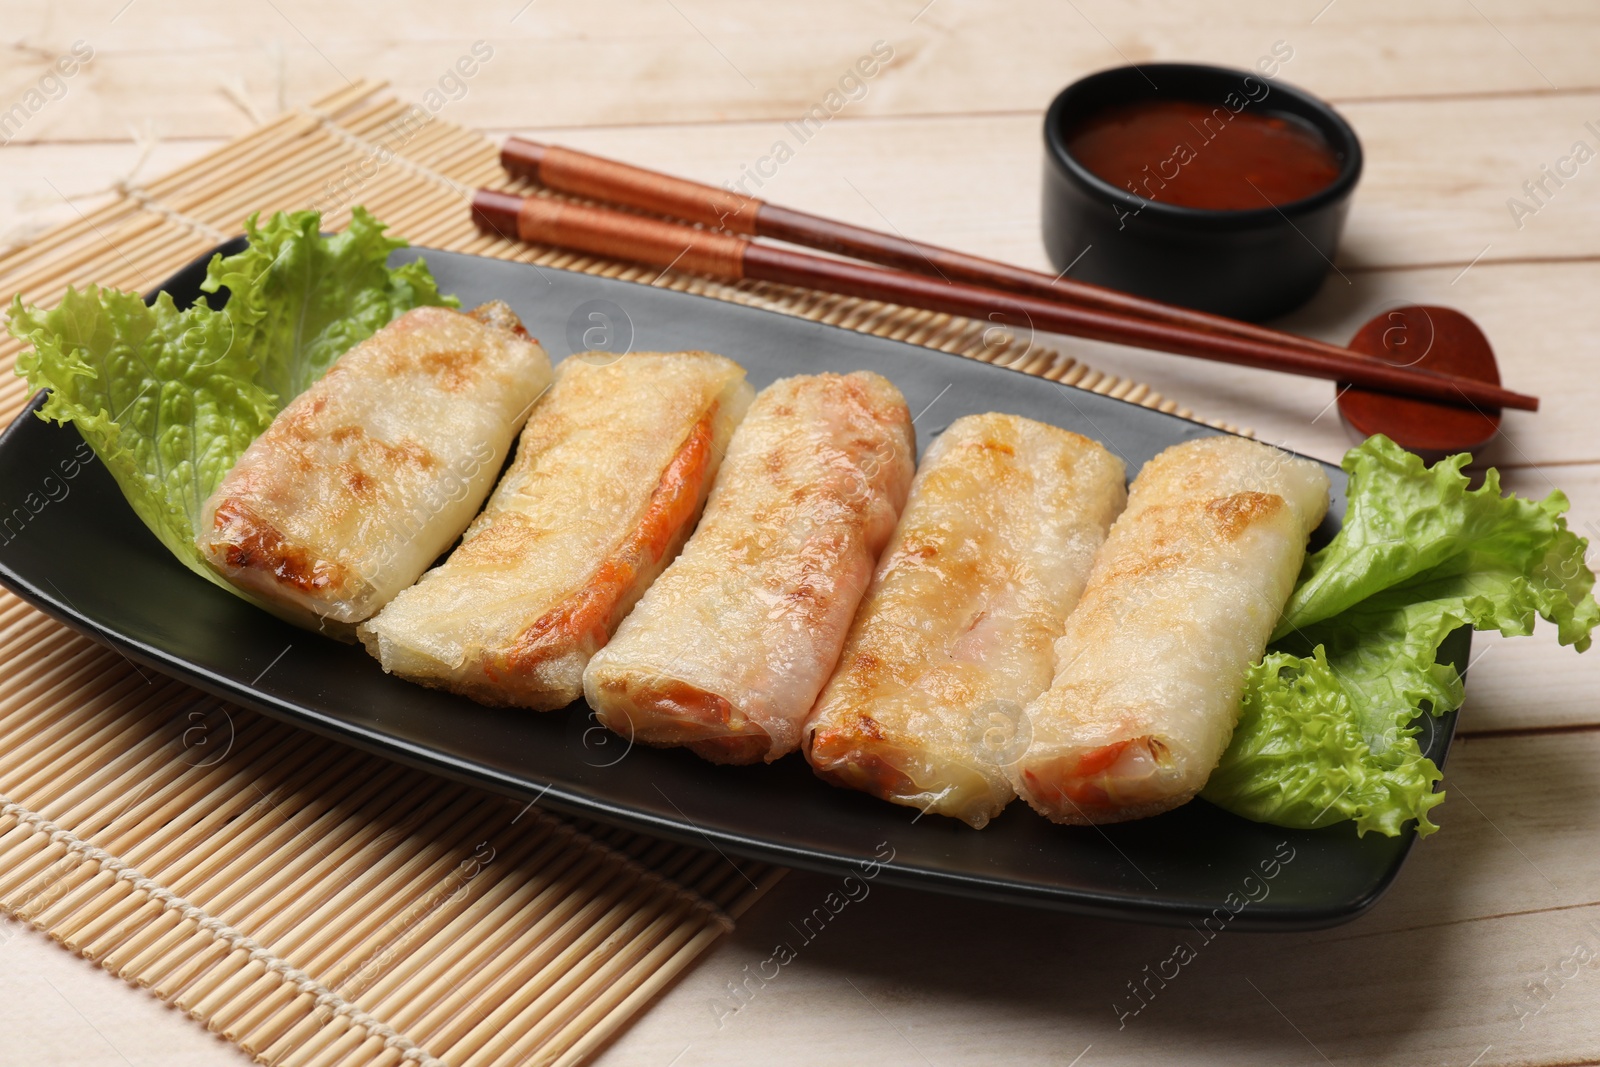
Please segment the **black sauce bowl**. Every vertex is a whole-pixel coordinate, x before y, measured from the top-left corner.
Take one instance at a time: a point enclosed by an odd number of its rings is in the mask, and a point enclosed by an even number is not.
[[[1354,130],[1328,105],[1306,93],[1255,72],[1192,64],[1152,64],[1110,69],[1080,79],[1057,95],[1046,114],[1042,225],[1045,247],[1057,270],[1070,272],[1071,278],[1235,318],[1259,320],[1286,313],[1312,297],[1332,264],[1351,196],[1362,170],[1362,151]],[[1222,106],[1230,93],[1238,93],[1255,114],[1286,116],[1308,124],[1322,135],[1342,165],[1334,181],[1309,197],[1250,210],[1211,210],[1151,201],[1094,175],[1068,152],[1067,138],[1080,122],[1107,106],[1159,99],[1193,101]]]

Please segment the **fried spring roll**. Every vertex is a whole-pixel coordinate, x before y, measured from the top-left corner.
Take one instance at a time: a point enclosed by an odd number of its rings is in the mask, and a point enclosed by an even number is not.
[[[1005,769],[1026,743],[1021,709],[1050,685],[1053,646],[1082,590],[1098,547],[1125,501],[1124,464],[1093,440],[1011,414],[985,414],[958,419],[929,447],[898,528],[851,630],[843,655],[805,727],[805,754],[820,777],[839,785],[858,788],[890,801],[984,826],[1016,795]]]
[[[1231,739],[1248,666],[1259,659],[1299,573],[1309,536],[1327,509],[1329,482],[1319,465],[1245,438],[1215,435],[1168,448],[1145,465],[1132,486],[1129,502],[1098,555],[1086,589],[1056,648],[1056,675],[1051,688],[1028,708],[1033,740],[1014,772],[1018,790],[1034,808],[1055,821],[1079,824],[1113,822],[1144,817],[1182,805],[1201,789]]]
[[[487,704],[545,710],[563,707],[579,696],[584,667],[645,590],[680,550],[699,515],[731,435],[750,403],[751,389],[737,363],[705,351],[570,357],[557,368],[555,384],[528,421],[512,464],[484,509],[445,563],[429,572],[360,629],[360,639],[386,670],[420,683],[452,690]]]
[[[343,637],[410,584],[457,538],[481,506],[518,430],[552,377],[548,358],[505,304],[494,302],[466,314],[442,307],[413,308],[341,356],[321,378],[292,401],[244,452],[205,505],[195,543],[222,577],[289,617],[310,626],[325,620]]]
[[[734,436],[700,526],[685,548],[590,664],[584,680],[585,696],[605,724],[624,736],[651,745],[684,745],[715,763],[744,763],[776,759],[798,747],[801,724],[837,660],[850,622],[905,499],[915,461],[914,433],[905,400],[889,381],[868,371],[787,378],[762,391]]]

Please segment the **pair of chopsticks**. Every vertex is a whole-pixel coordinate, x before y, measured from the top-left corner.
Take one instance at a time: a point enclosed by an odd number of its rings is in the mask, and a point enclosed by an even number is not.
[[[1416,367],[1396,366],[1323,342],[1029,270],[782,207],[726,190],[568,149],[510,137],[500,153],[503,169],[556,191],[647,212],[647,216],[549,198],[479,188],[472,201],[472,216],[479,229],[515,239],[728,281],[749,279],[780,283],[1058,333],[1329,380],[1369,389],[1463,406],[1538,410],[1538,399],[1487,382]],[[878,266],[813,255],[756,241],[765,237],[865,260]]]

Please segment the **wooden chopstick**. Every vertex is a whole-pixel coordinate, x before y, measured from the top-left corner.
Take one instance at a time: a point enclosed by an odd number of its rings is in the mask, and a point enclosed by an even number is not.
[[[482,188],[473,195],[472,216],[479,229],[515,239],[625,260],[663,269],[676,269],[725,281],[762,280],[1088,338],[1349,383],[1360,387],[1465,406],[1537,410],[1538,399],[1485,382],[1416,368],[1399,367],[1347,352],[1333,355],[1290,348],[1256,339],[1220,334],[960,283],[937,281],[921,275],[824,257],[754,242],[742,236],[546,197],[524,197]]]
[[[1066,278],[1047,274],[787,208],[727,190],[570,149],[511,136],[503,145],[499,162],[508,173],[572,195],[614,203],[674,219],[823,250],[907,271],[1072,305],[1338,357],[1367,359],[1339,346]]]

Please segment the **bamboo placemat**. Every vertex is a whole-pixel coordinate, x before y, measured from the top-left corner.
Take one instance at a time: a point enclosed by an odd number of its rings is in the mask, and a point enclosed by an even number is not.
[[[0,593],[0,908],[191,1014],[265,1063],[318,1067],[415,1062],[433,1065],[575,1064],[590,1056],[726,930],[784,872],[555,815],[378,759],[219,702],[125,660]],[[364,81],[281,116],[171,174],[143,185],[118,182],[119,199],[0,258],[0,295],[50,305],[70,283],[148,290],[185,262],[238,231],[245,215],[320,206],[328,228],[341,228],[358,202],[412,243],[640,281],[775,310],[989,361],[1189,418],[1193,414],[1141,384],[1101,373],[1055,351],[967,319],[761,283],[729,285],[507,242],[475,232],[466,199],[479,184],[539,191],[504,179],[489,140],[383,95],[381,83]],[[0,426],[22,410],[28,389],[11,374],[19,344],[0,341]]]
[[[436,1067],[578,1063],[617,1033],[636,1012],[724,932],[783,871],[561,817],[364,754],[206,697],[179,683],[141,670],[8,597],[0,611],[0,654],[10,666],[0,690],[0,906],[104,967],[188,1012],[265,1063],[302,1066],[419,1063]]]

